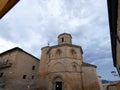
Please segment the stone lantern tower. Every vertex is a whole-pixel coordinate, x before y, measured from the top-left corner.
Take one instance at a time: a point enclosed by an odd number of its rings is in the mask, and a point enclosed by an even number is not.
[[[71,35],[67,33],[62,33],[64,34],[60,34],[58,37],[58,42],[59,46],[61,44],[72,44],[72,39],[71,41],[72,37]]]

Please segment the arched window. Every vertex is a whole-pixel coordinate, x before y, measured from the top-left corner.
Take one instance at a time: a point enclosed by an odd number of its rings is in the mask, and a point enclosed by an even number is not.
[[[77,71],[77,67],[74,63],[73,67],[73,71]]]
[[[64,42],[64,38],[62,38],[62,42]]]
[[[75,50],[73,49],[72,48],[70,52],[72,57],[75,58],[77,57],[77,54]]]
[[[80,70],[80,65],[78,63],[74,62],[72,62],[71,65],[72,71],[75,72],[79,72]]]
[[[62,52],[61,51],[60,49],[57,49],[55,54],[57,59],[58,58],[60,57]]]

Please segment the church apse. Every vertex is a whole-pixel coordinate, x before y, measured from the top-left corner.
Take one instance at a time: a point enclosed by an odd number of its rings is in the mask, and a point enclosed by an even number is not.
[[[84,90],[85,85],[83,80],[85,80],[82,75],[83,75],[84,71],[82,71],[84,67],[83,66],[83,52],[81,46],[76,45],[72,44],[72,37],[71,35],[67,33],[63,33],[58,36],[58,45],[50,46],[46,47],[43,49],[41,58],[40,65],[39,75],[43,74],[45,76],[41,77],[39,76],[38,86],[42,89],[38,89],[41,90]],[[93,73],[90,73],[89,72],[90,77]],[[100,90],[98,89],[92,89],[95,90]],[[93,68],[95,69],[95,67],[90,67]],[[85,73],[88,71],[85,69],[86,70]],[[89,90],[87,89],[85,89],[85,90]],[[89,64],[88,67],[89,69]],[[94,73],[95,74],[96,74],[96,72]],[[44,68],[45,66],[45,70]],[[93,75],[95,76],[97,75]],[[96,79],[95,81],[97,81]],[[87,82],[89,82],[88,80]]]

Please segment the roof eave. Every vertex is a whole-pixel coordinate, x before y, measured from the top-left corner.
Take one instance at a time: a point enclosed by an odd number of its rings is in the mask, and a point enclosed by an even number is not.
[[[108,8],[109,24],[110,32],[111,43],[112,53],[112,54],[114,66],[116,67],[116,47],[117,43],[116,45],[117,41],[116,39],[117,33],[117,24],[118,10],[118,0],[107,0]]]

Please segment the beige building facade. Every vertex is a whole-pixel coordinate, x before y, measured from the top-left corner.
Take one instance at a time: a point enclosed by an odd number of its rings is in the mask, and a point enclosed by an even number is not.
[[[35,89],[35,85],[37,77],[38,68],[39,64],[39,59],[38,59],[35,57],[29,54],[21,49],[17,47],[7,51],[0,54],[0,90],[28,90],[26,89],[30,87],[32,89],[30,90],[34,90]]]
[[[63,33],[58,36],[58,45],[52,46],[43,47],[42,50],[41,58],[38,76],[39,76],[38,80],[37,89],[40,90],[100,90],[99,83],[96,73],[96,66],[83,62],[83,52],[81,46],[73,45],[72,42],[72,37],[71,35],[67,33]]]

